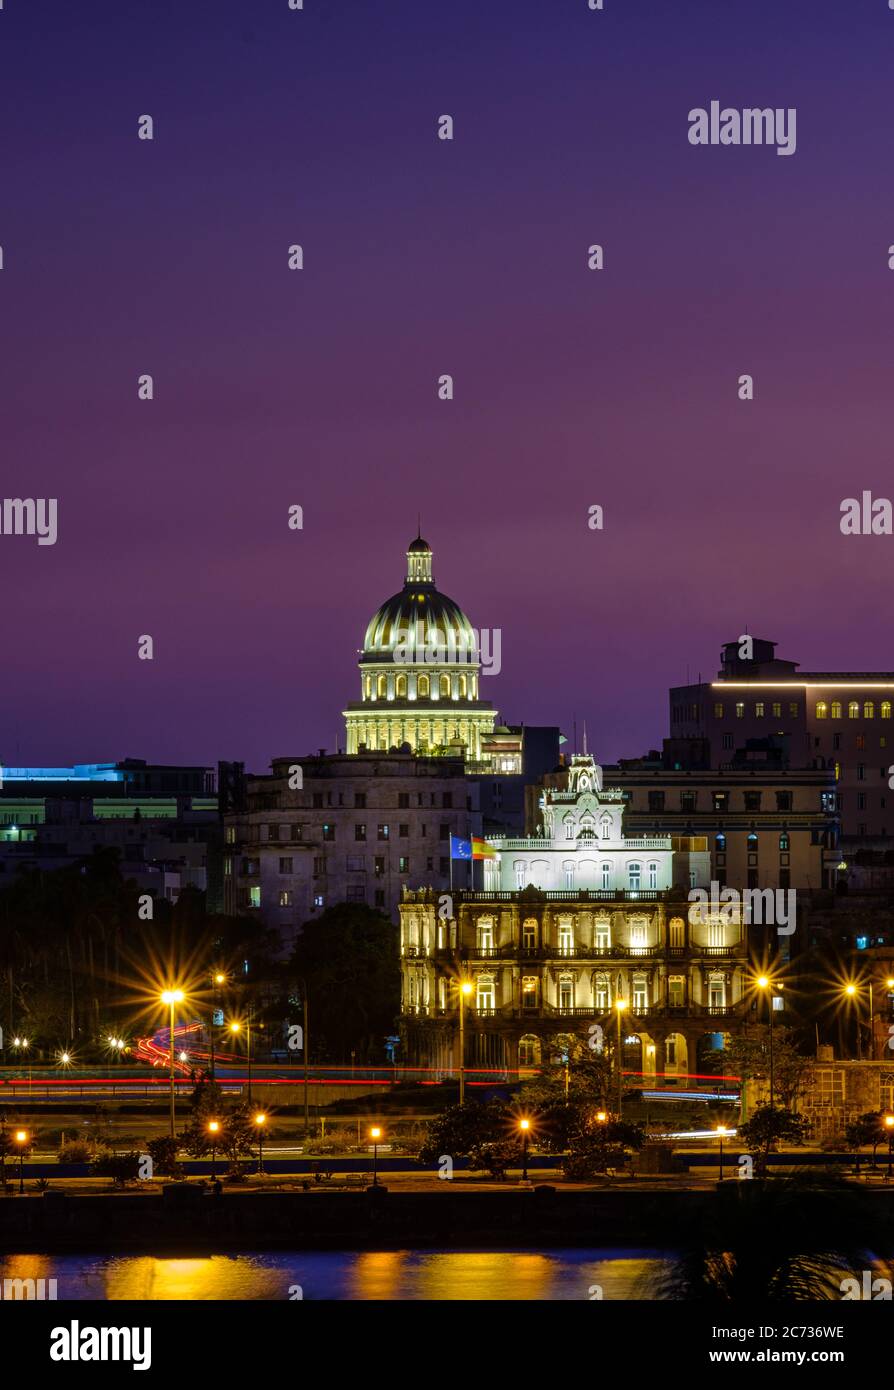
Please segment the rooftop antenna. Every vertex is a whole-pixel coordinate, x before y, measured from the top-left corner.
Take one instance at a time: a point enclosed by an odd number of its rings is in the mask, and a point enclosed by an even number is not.
[[[586,720],[584,720],[583,729],[583,755],[586,756],[588,752],[587,741],[587,735]]]
[[[576,754],[578,750],[577,745],[577,732],[576,713],[573,713],[573,739],[574,753]]]

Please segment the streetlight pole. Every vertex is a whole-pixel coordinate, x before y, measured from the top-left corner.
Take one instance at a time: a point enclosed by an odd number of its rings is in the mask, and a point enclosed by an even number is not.
[[[472,985],[470,981],[460,981],[459,992],[459,1102],[463,1106],[465,1099],[465,1052],[464,1029],[464,997],[472,993]]]
[[[519,1122],[522,1133],[523,1149],[523,1165],[522,1182],[527,1184],[528,1178],[528,1150],[530,1123],[530,1119],[524,1118]]]
[[[377,1166],[377,1150],[378,1142],[382,1134],[381,1128],[377,1126],[373,1126],[370,1130],[370,1136],[373,1141],[374,1154],[373,1163],[373,1186],[378,1187]]]
[[[623,1079],[622,1072],[622,1014],[626,1007],[626,1002],[620,999],[616,1001],[617,1025],[617,1057],[618,1079],[618,1119],[621,1120],[622,1116]]]
[[[255,1116],[255,1121],[258,1131],[259,1157],[258,1166],[258,1176],[263,1175],[263,1128],[267,1118],[265,1114],[260,1113]]]
[[[722,1126],[718,1126],[717,1130],[719,1142],[719,1180],[722,1184],[723,1178],[723,1139],[727,1130]]]
[[[884,1123],[887,1129],[888,1135],[888,1161],[886,1177],[886,1181],[890,1181],[892,1176],[892,1156],[894,1156],[894,1114],[887,1114],[884,1119]]]
[[[170,1136],[173,1141],[175,1137],[175,1077],[174,1046],[175,1004],[182,1001],[184,997],[183,991],[178,989],[164,991],[161,996],[161,1002],[169,1007],[169,1072],[170,1094]]]
[[[24,1195],[24,1152],[29,1140],[29,1135],[27,1130],[17,1130],[15,1137],[16,1142],[19,1146],[19,1162],[20,1172],[19,1195]]]

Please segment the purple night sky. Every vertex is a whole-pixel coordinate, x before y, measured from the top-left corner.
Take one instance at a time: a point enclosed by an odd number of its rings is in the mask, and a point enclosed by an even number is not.
[[[481,689],[509,721],[589,725],[591,746],[603,759],[639,754],[667,733],[667,686],[716,671],[721,643],[748,629],[808,668],[888,669],[893,537],[842,537],[838,509],[844,496],[894,496],[891,462],[894,280],[886,255],[894,239],[894,15],[883,0],[754,0],[742,7],[711,0],[607,0],[600,14],[578,0],[308,0],[297,14],[282,0],[8,1],[0,15],[0,87],[3,93],[2,334],[3,495],[59,498],[59,543],[0,536],[5,595],[1,762],[47,764],[128,757],[201,762],[240,757],[252,768],[343,740],[342,708],[360,693],[355,653],[374,608],[399,587],[419,511],[439,586],[464,607],[474,625],[502,629],[503,671]],[[797,107],[797,152],[689,146],[687,112],[715,98],[725,105]],[[589,243],[605,245],[606,270],[587,271]],[[154,374],[156,400],[137,401],[137,376]],[[755,402],[737,400],[737,377],[754,374]],[[452,372],[457,399],[439,402],[436,379]],[[435,138],[440,113],[456,119],[453,143]],[[305,271],[287,270],[289,243],[304,245]],[[304,532],[287,530],[288,504],[304,506]],[[155,117],[155,142],[135,138],[142,113]],[[137,638],[152,633],[156,660],[137,660]],[[587,529],[590,504],[605,507],[605,531]]]

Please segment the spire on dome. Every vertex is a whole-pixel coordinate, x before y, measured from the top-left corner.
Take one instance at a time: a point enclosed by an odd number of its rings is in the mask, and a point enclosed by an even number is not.
[[[432,565],[432,551],[427,541],[419,533],[416,538],[410,545],[407,552],[408,566],[406,580],[407,584],[433,584]]]

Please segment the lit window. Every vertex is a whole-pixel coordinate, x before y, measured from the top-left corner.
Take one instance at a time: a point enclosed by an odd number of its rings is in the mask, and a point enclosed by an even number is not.
[[[611,879],[612,867],[609,862],[603,862],[601,866],[601,884],[603,892],[611,890]]]
[[[657,880],[658,874],[658,864],[653,862],[648,865],[648,886],[650,890],[655,890],[658,886]]]
[[[603,840],[608,840],[611,836],[612,823],[610,815],[606,814],[601,817],[600,822],[600,835]]]
[[[777,718],[781,717],[781,703],[775,701],[772,705],[772,713],[773,717]]]
[[[863,715],[864,719],[870,719],[874,718],[874,702],[870,701],[865,701],[863,707]]]
[[[253,908],[259,908],[261,904],[261,887],[256,885],[249,888],[249,906]]]
[[[628,883],[629,891],[639,891],[641,886],[641,865],[638,863],[631,863],[628,867]]]
[[[798,715],[799,707],[797,702],[791,702],[789,705],[789,713],[791,717],[796,718]]]
[[[858,701],[851,701],[848,705],[848,717],[852,719],[858,718],[860,709]]]
[[[736,717],[740,719],[744,717],[745,711],[745,707],[744,702],[736,702],[735,709]]]
[[[836,719],[840,719],[842,716],[842,705],[840,701],[833,700],[831,703],[831,718]]]
[[[722,702],[718,702],[714,704],[714,717],[722,720],[723,716],[724,707]]]
[[[882,701],[880,707],[880,717],[883,719],[891,719],[891,701]]]
[[[826,701],[821,701],[816,703],[815,712],[815,717],[818,719],[826,719],[828,712],[828,707]]]
[[[760,718],[764,717],[765,711],[765,706],[763,701],[755,702],[755,717]]]

